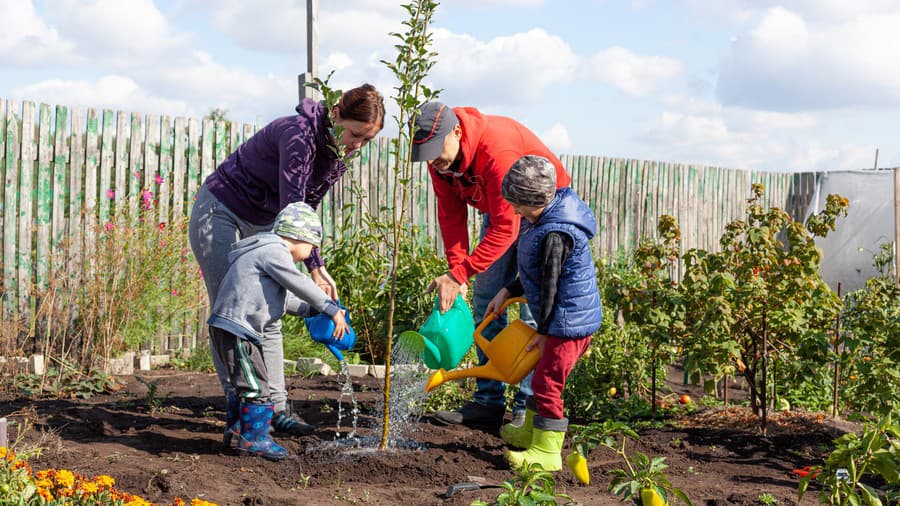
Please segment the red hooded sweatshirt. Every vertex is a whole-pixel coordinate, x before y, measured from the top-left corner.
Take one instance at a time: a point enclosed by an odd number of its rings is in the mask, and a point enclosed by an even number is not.
[[[461,126],[460,159],[454,174],[438,174],[429,163],[429,171],[437,199],[438,219],[451,275],[458,283],[467,283],[470,277],[484,271],[506,252],[518,236],[521,217],[516,216],[511,206],[502,198],[501,183],[508,169],[524,155],[537,155],[549,159],[557,168],[557,188],[570,187],[571,179],[558,158],[525,126],[509,118],[484,114],[472,107],[453,108]],[[466,204],[490,215],[490,223],[483,239],[470,255]]]

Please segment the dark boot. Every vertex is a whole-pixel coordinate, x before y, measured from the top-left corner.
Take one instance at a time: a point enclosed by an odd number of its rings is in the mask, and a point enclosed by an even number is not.
[[[236,393],[229,393],[227,396],[226,411],[226,425],[223,437],[223,444],[228,447],[231,447],[236,437],[240,436],[240,404],[240,400]]]
[[[455,425],[499,427],[503,423],[503,419],[505,412],[505,406],[486,406],[473,402],[468,402],[460,408],[454,411],[441,411],[435,412],[432,416],[432,420],[439,425]]]
[[[292,436],[303,436],[312,434],[315,430],[314,426],[306,423],[301,418],[287,410],[276,412],[272,419],[272,429],[275,434],[286,434]]]
[[[260,456],[269,460],[278,461],[284,459],[287,454],[287,450],[276,443],[269,435],[269,429],[274,411],[274,404],[256,404],[242,403],[241,408],[241,433],[237,445],[239,451],[254,455]]]

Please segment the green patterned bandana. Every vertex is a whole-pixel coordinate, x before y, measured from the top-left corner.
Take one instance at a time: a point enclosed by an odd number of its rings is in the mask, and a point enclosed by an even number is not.
[[[323,232],[320,220],[314,209],[307,204],[302,202],[296,202],[290,204],[286,207],[277,215],[273,227],[273,232],[281,236],[306,242],[320,247],[322,240]]]

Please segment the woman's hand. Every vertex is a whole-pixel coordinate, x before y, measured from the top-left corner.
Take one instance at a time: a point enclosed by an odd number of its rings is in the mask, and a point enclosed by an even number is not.
[[[510,297],[510,292],[505,288],[501,288],[488,304],[485,310],[485,316],[488,314],[493,314],[497,317],[501,317],[500,310],[504,302]]]
[[[465,285],[458,283],[448,274],[443,274],[433,280],[427,291],[429,293],[436,290],[439,298],[439,308],[441,313],[444,313],[451,308],[457,296],[457,295],[466,293],[464,289]]]
[[[336,301],[339,299],[336,284],[332,277],[328,273],[324,265],[310,272],[310,275],[313,281],[331,298]]]
[[[349,328],[346,322],[345,317],[346,310],[340,310],[332,317],[335,327],[332,337],[338,340],[342,340],[345,334],[349,333]]]

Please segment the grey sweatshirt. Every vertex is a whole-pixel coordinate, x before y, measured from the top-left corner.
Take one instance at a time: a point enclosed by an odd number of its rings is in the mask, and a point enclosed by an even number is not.
[[[294,263],[285,241],[278,235],[269,232],[253,235],[234,244],[228,256],[230,266],[220,285],[219,293],[207,322],[210,326],[219,328],[260,345],[263,335],[262,330],[269,324],[281,319],[285,313],[304,317],[312,313],[323,313],[333,317],[339,310],[338,305],[307,276],[298,270]]]

